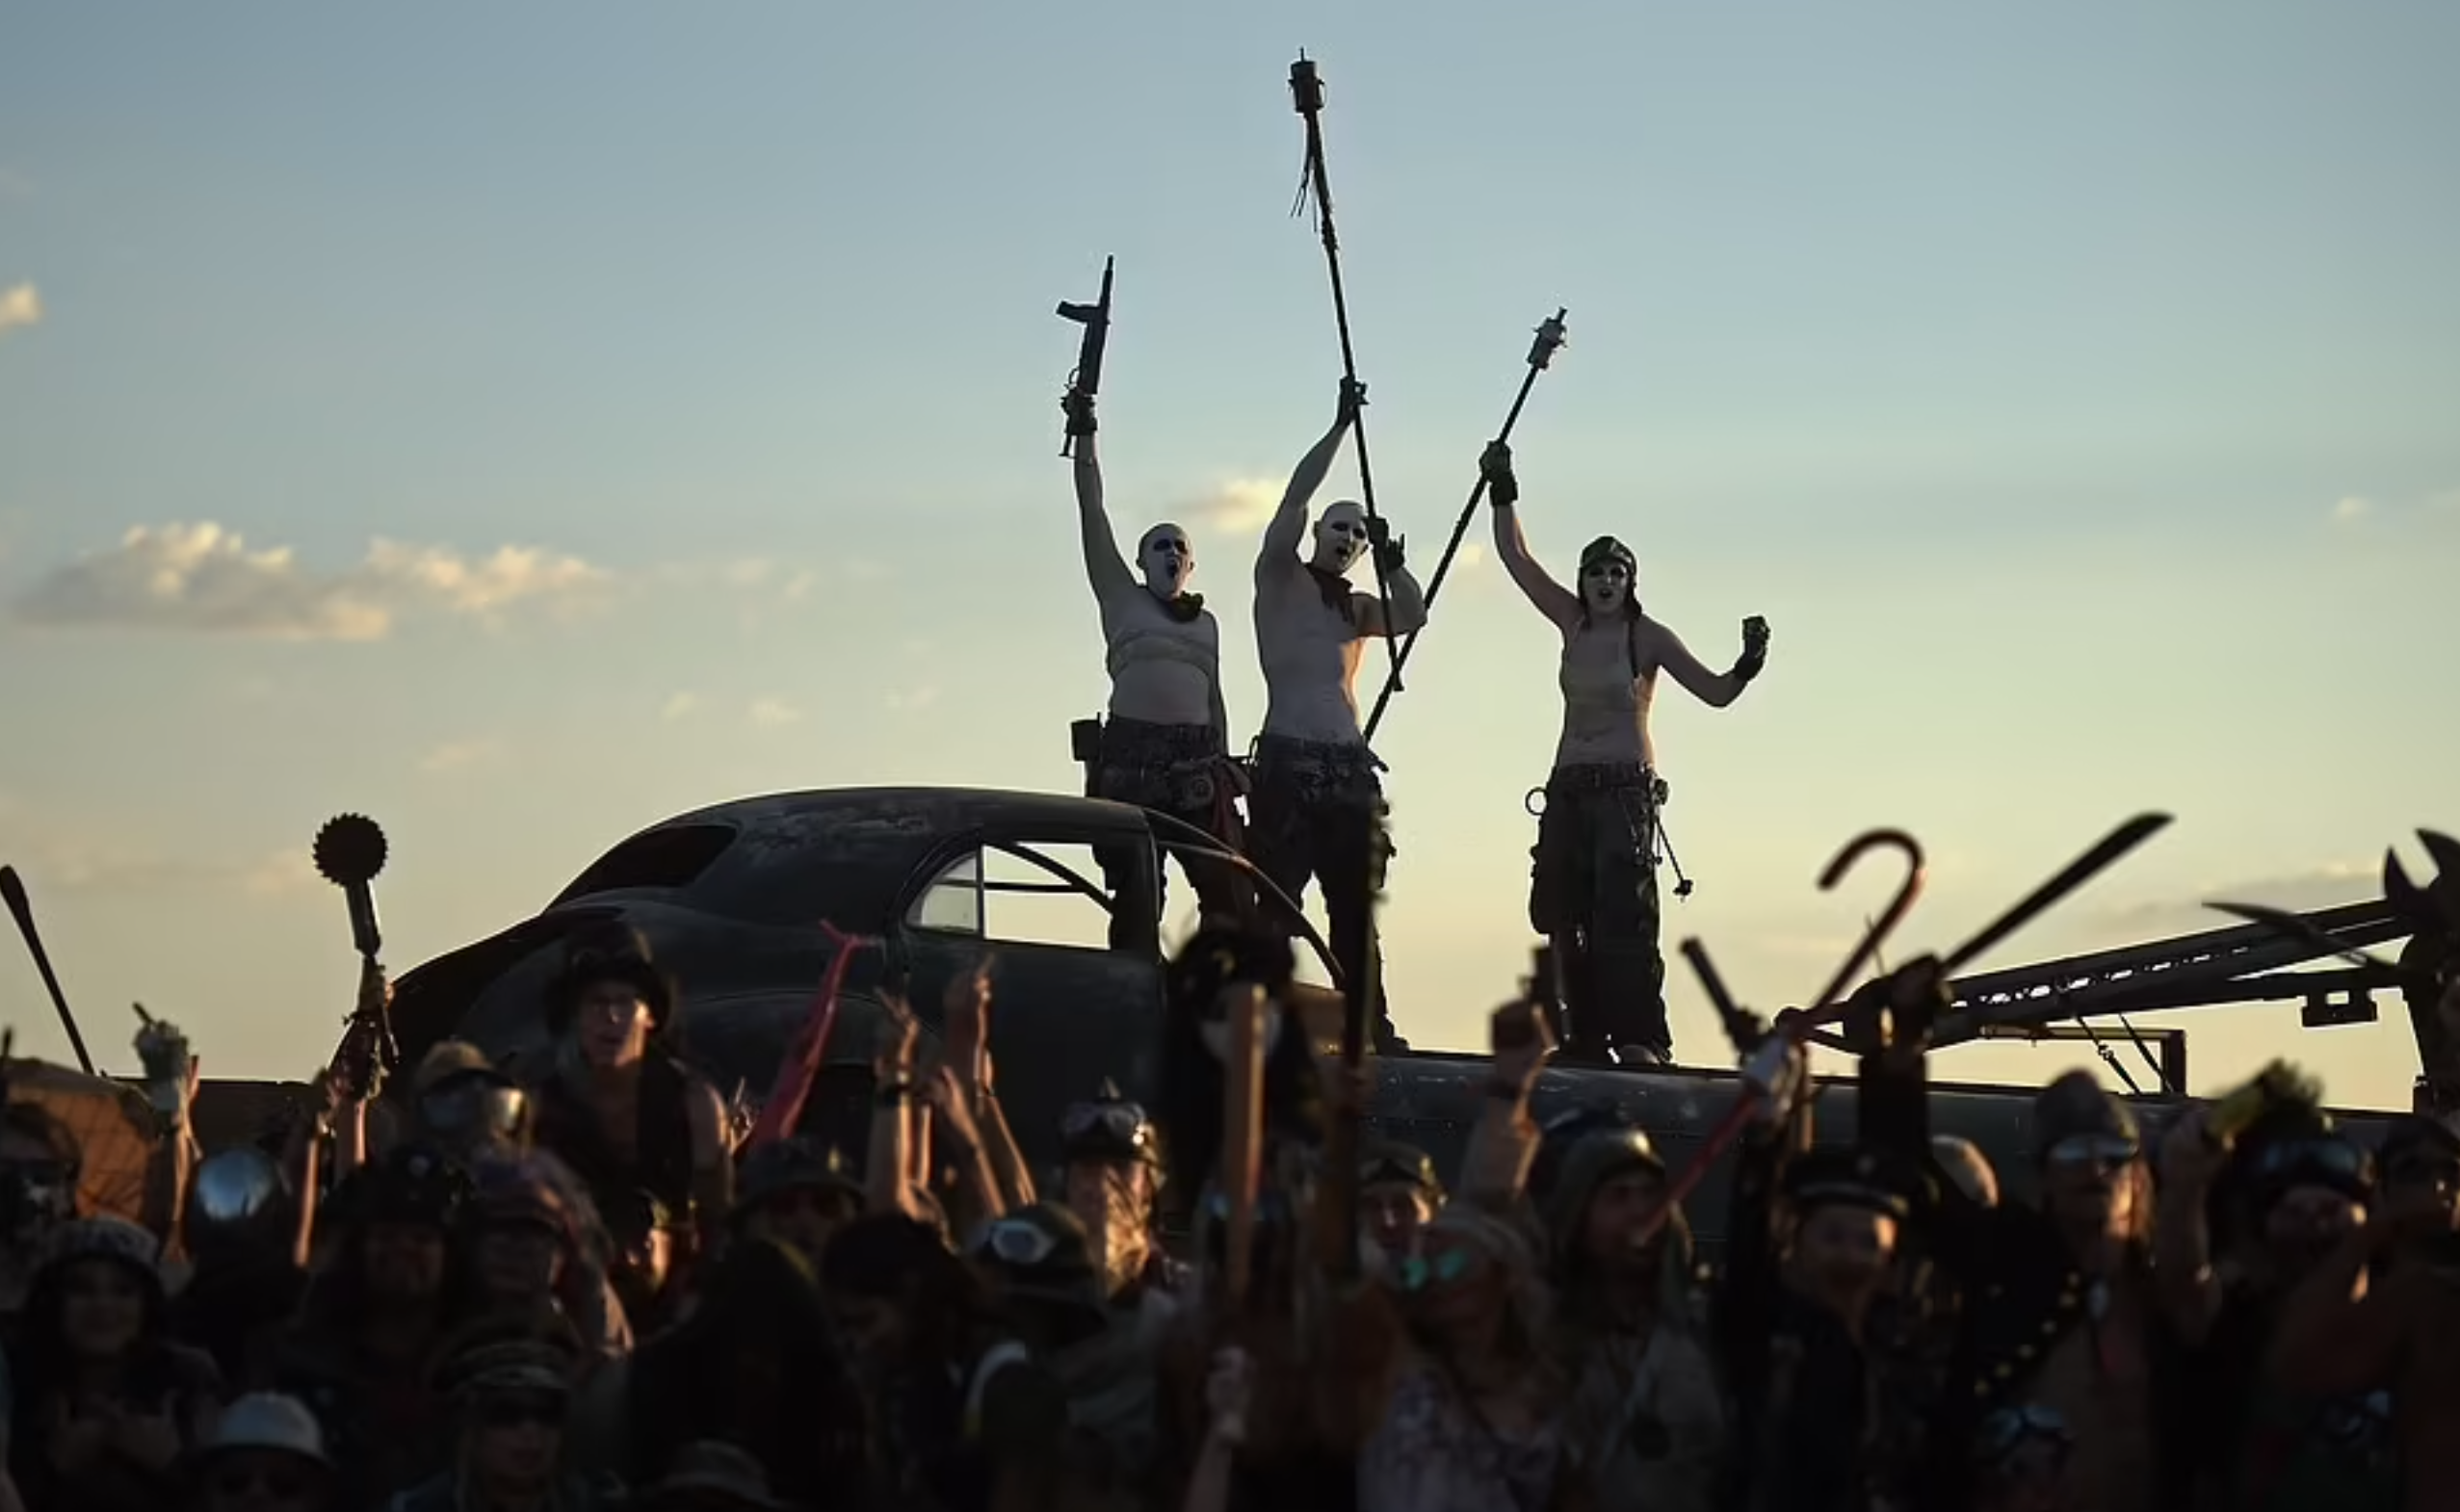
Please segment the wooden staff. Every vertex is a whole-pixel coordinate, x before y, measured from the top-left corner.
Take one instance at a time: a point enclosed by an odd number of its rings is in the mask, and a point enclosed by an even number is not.
[[[1227,1022],[1230,1032],[1229,1055],[1224,1066],[1223,1154],[1221,1180],[1226,1201],[1227,1283],[1233,1314],[1243,1306],[1252,1285],[1253,1246],[1264,1143],[1264,1025],[1269,1006],[1264,987],[1246,983],[1228,989]],[[1285,1027],[1285,1032],[1296,1032],[1295,1024]]]

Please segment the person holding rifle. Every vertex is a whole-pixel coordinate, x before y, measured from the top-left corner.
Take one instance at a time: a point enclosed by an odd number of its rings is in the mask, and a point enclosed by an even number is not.
[[[1219,626],[1201,596],[1187,589],[1197,563],[1188,531],[1171,522],[1155,523],[1138,539],[1135,570],[1119,555],[1107,512],[1096,437],[1095,393],[1108,320],[1109,278],[1106,272],[1103,299],[1095,305],[1063,305],[1060,313],[1087,326],[1079,371],[1062,403],[1074,479],[1084,565],[1099,613],[1111,683],[1107,718],[1079,721],[1074,731],[1077,757],[1086,767],[1086,795],[1157,811],[1237,847],[1243,779],[1228,756],[1228,725],[1219,681]],[[1204,914],[1236,915],[1244,908],[1240,875],[1234,867],[1182,855]],[[1158,949],[1158,941],[1124,937],[1143,918],[1138,910],[1119,909],[1113,914],[1112,949]],[[1102,854],[1106,887],[1114,895],[1127,883],[1126,858]]]
[[[1295,902],[1313,879],[1322,888],[1331,952],[1346,983],[1364,982],[1374,933],[1372,906],[1391,852],[1377,762],[1361,733],[1356,680],[1370,639],[1412,634],[1426,623],[1425,592],[1404,564],[1403,544],[1357,503],[1345,500],[1326,505],[1308,536],[1307,508],[1366,402],[1364,386],[1345,379],[1335,423],[1299,461],[1262,540],[1255,567],[1254,631],[1269,701],[1255,750],[1251,854],[1258,869]],[[1372,549],[1382,578],[1384,595],[1357,591],[1346,576]],[[1379,993],[1366,1007],[1379,1049],[1400,1048]]]
[[[1658,777],[1648,719],[1661,672],[1711,708],[1731,706],[1766,666],[1767,621],[1755,616],[1743,621],[1743,653],[1726,672],[1710,671],[1672,630],[1645,613],[1637,590],[1636,555],[1613,536],[1600,536],[1582,551],[1575,591],[1559,584],[1535,560],[1515,513],[1519,491],[1508,445],[1498,440],[1480,458],[1492,508],[1495,550],[1515,586],[1562,636],[1559,679],[1565,714],[1533,857],[1530,924],[1554,943],[1564,965],[1564,991],[1571,1021],[1565,1058],[1664,1064],[1673,1054],[1664,1000],[1656,864],[1664,783]]]

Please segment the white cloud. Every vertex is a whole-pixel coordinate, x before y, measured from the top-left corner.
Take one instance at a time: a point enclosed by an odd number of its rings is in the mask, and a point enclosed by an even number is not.
[[[671,695],[661,708],[659,717],[662,722],[673,722],[683,719],[699,706],[699,698],[687,691]]]
[[[766,729],[781,728],[799,722],[802,717],[802,713],[785,700],[774,698],[765,698],[753,701],[746,717],[755,727]]]
[[[1286,486],[1284,482],[1266,479],[1231,479],[1220,482],[1191,504],[1189,511],[1203,528],[1217,534],[1247,534],[1260,531],[1277,508]]]
[[[30,326],[40,323],[44,313],[39,293],[33,283],[27,282],[0,291],[0,334],[20,326]]]
[[[2375,508],[2373,502],[2366,497],[2352,495],[2340,498],[2332,508],[2331,516],[2335,522],[2344,524],[2356,522],[2372,514]]]
[[[425,612],[489,621],[515,606],[573,608],[609,581],[608,573],[575,558],[508,545],[484,558],[377,539],[358,567],[325,573],[302,566],[286,546],[252,551],[237,534],[208,522],[132,528],[117,546],[60,567],[26,590],[13,608],[24,623],[61,627],[116,627],[262,636],[289,639],[376,640],[386,637],[404,614]]]
[[[2231,927],[2239,922],[2204,904],[2219,901],[2258,904],[2300,912],[2332,907],[2380,897],[2380,863],[2364,861],[2335,861],[2299,873],[2238,879],[2197,887],[2189,899],[2169,898],[2102,908],[2092,918],[2095,923],[2136,939]]]
[[[164,854],[149,847],[89,839],[72,842],[39,838],[28,847],[20,838],[19,869],[30,888],[116,894],[169,890],[235,891],[253,898],[279,898],[322,884],[304,845],[247,860],[210,861]]]
[[[463,770],[488,762],[502,754],[501,743],[491,738],[479,738],[443,744],[431,751],[419,761],[419,770],[430,775],[442,775]]]

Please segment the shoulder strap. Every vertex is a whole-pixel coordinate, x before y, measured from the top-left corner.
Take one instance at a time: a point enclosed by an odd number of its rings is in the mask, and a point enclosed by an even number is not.
[[[977,1363],[967,1388],[963,1410],[963,1434],[970,1441],[980,1437],[982,1408],[988,1385],[998,1372],[1010,1365],[1028,1362],[1032,1355],[1021,1343],[1008,1339],[991,1347]]]

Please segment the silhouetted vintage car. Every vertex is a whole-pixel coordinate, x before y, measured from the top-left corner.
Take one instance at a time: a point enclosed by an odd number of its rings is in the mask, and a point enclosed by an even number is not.
[[[546,1048],[538,998],[570,930],[615,919],[641,930],[680,986],[683,1045],[721,1088],[767,1092],[785,1045],[806,1017],[834,948],[821,924],[881,942],[852,961],[824,1074],[803,1127],[852,1151],[862,1143],[883,972],[897,973],[926,1028],[936,1024],[944,988],[989,951],[997,959],[992,1042],[1004,1105],[1030,1159],[1052,1159],[1060,1111],[1111,1079],[1135,1097],[1153,1085],[1161,996],[1161,871],[1166,851],[1201,841],[1137,808],[1079,797],[978,790],[894,788],[817,791],[746,798],[671,819],[626,839],[586,869],[534,919],[409,971],[396,983],[395,1027],[406,1060],[454,1034],[519,1062]],[[2252,925],[1961,980],[1945,1038],[2048,1034],[2058,1021],[2287,996],[2342,995],[2322,1021],[2372,1014],[2367,992],[2388,984],[2361,972],[2282,974],[2278,969],[2324,954]],[[1613,1103],[1647,1129],[1672,1162],[1689,1159],[1736,1095],[1731,1070],[1557,1067],[1540,1083],[1539,1116],[1576,1103]],[[1422,1146],[1448,1168],[1480,1107],[1485,1055],[1414,1051],[1378,1061],[1373,1119],[1383,1132]],[[2016,1193],[2028,1188],[2031,1088],[1933,1082],[1931,1125],[1976,1141]],[[2169,1117],[2185,1080],[2183,1033],[2171,1030],[2145,1061],[2147,1123]],[[2380,904],[2357,904],[2306,916],[2333,938],[2356,948],[2405,933]],[[1831,1084],[1819,1105],[1821,1140],[1852,1138],[1856,1101],[1847,1079]],[[1725,1183],[1713,1175],[1692,1212],[1705,1238],[1719,1233]],[[1105,890],[1100,852],[1123,866],[1117,895]],[[1500,997],[1511,966],[1502,961],[1482,997]],[[1406,1032],[1412,1005],[1401,1003],[1395,1015]],[[1133,944],[1111,949],[1114,926]]]

